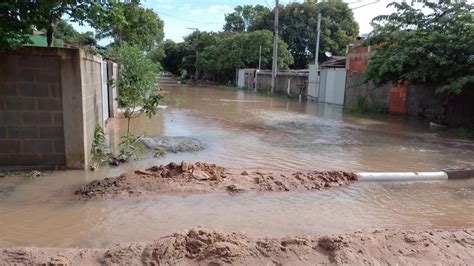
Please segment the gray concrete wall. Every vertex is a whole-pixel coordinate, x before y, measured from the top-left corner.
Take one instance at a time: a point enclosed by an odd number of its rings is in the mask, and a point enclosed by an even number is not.
[[[356,105],[357,101],[357,97],[359,94],[364,97],[368,105],[377,105],[382,107],[388,110],[389,100],[390,85],[385,85],[378,88],[375,87],[372,82],[364,83],[364,74],[356,73],[348,73],[346,80],[346,86],[344,98],[344,108],[350,108]]]
[[[282,94],[288,94],[288,83],[290,80],[290,91],[289,96],[297,96],[300,94],[300,90],[303,95],[307,95],[307,90],[308,74],[295,74],[291,73],[279,72],[277,76],[275,92]],[[271,73],[265,72],[261,72],[257,74],[257,81],[256,87],[258,91],[271,91]]]
[[[432,88],[408,84],[405,105],[405,113],[407,117],[421,119],[427,121],[454,126],[470,126],[474,125],[474,90],[470,89],[466,89],[459,95],[436,94]],[[387,84],[376,89],[372,83],[363,83],[364,78],[363,74],[353,73],[347,76],[344,105],[345,108],[350,108],[356,104],[357,100],[357,95],[360,93],[369,105],[376,105],[385,107],[388,111],[389,107],[391,84]]]
[[[406,102],[406,108],[408,116],[451,126],[474,126],[474,90],[470,89],[465,89],[460,95],[436,94],[433,89],[421,86],[409,85]]]
[[[51,54],[44,56],[30,54],[14,53],[10,54],[3,54],[0,63],[0,165],[29,165],[60,166],[65,165],[65,159],[61,84],[60,63],[60,58]]]
[[[69,168],[85,168],[89,163],[94,130],[96,123],[103,125],[102,118],[102,98],[101,57],[90,55],[79,49],[29,47],[14,51],[4,52],[0,55],[3,60],[0,63],[0,166],[7,166],[11,167],[20,166],[32,167],[39,166],[65,166]]]
[[[105,126],[102,121],[103,113],[102,104],[102,77],[101,75],[102,67],[101,63],[103,58],[82,52],[81,55],[82,56],[81,65],[82,89],[84,124],[84,138],[85,158],[84,156],[85,165],[88,165],[90,160],[90,152],[92,149],[94,130],[97,124],[101,125],[103,127]]]
[[[114,117],[112,118],[118,117],[118,111],[117,113],[118,107],[118,99],[117,101],[118,95],[118,88],[115,83],[114,81],[113,84],[109,84],[109,109],[110,117]],[[108,62],[108,79],[113,80],[117,80],[118,74],[118,66],[116,63],[112,62]]]

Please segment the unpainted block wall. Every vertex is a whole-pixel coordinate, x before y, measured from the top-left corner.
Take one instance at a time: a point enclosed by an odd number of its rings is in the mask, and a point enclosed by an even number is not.
[[[81,49],[30,47],[26,47],[13,51],[2,52],[0,64],[0,167],[65,166],[69,168],[83,168],[89,165],[94,129],[97,123],[104,127],[102,100],[103,81],[102,66],[104,64],[101,57],[88,54]],[[104,97],[107,102],[109,97]]]
[[[346,86],[344,98],[344,108],[351,108],[355,106],[357,102],[358,95],[364,97],[368,105],[375,105],[383,107],[388,110],[389,104],[389,94],[391,86],[388,84],[377,88],[370,82],[364,84],[364,74],[356,73],[348,74],[346,78]]]
[[[81,67],[82,81],[84,122],[85,142],[85,151],[91,151],[95,126],[98,124],[104,127],[102,120],[103,115],[102,104],[102,94],[101,90],[102,84],[102,67],[101,63],[103,58],[84,53],[82,54]],[[85,159],[86,165],[90,160],[90,152],[85,152]]]
[[[59,57],[53,56],[44,56],[4,54],[0,66],[0,165],[31,165],[58,166],[65,164],[61,82]]]
[[[307,89],[308,75],[299,74],[290,74],[280,73],[277,75],[275,93],[288,94],[288,82],[290,79],[290,96],[297,96],[301,93],[302,95],[306,95]],[[257,76],[257,84],[256,88],[260,91],[270,91],[271,87],[271,73],[259,73]]]

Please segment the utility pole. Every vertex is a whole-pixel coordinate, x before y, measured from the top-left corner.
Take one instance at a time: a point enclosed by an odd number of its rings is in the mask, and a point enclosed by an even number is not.
[[[260,44],[259,51],[259,61],[258,70],[262,69],[261,68],[261,50],[262,48]]]
[[[272,70],[271,89],[271,93],[274,93],[276,85],[276,79],[278,68],[277,70],[278,64],[277,66],[278,52],[278,28],[279,8],[279,1],[275,0],[275,6],[274,10],[275,14],[274,25],[274,38],[273,49],[272,66]]]
[[[319,55],[320,37],[321,17],[321,13],[320,11],[318,15],[317,30],[316,46],[315,55],[315,64],[318,69],[319,64],[318,63]]]
[[[199,51],[197,45],[196,47],[196,52],[195,69],[195,75],[194,79],[196,79],[197,80],[199,72],[198,73],[198,69],[196,65],[197,65],[197,61],[199,57]],[[187,29],[192,30],[195,32],[198,32],[198,35],[199,33],[198,31],[200,30],[197,28],[187,27]],[[197,37],[198,38],[197,40],[199,46],[199,34]]]

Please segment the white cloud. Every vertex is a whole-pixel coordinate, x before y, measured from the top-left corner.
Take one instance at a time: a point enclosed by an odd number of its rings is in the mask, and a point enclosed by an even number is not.
[[[223,14],[231,12],[233,9],[228,5],[213,5],[208,8],[208,13],[213,14]]]

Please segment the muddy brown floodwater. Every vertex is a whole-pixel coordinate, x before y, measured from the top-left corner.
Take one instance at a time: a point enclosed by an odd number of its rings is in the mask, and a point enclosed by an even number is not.
[[[0,246],[77,247],[101,248],[112,244],[135,241],[148,241],[197,226],[247,234],[253,238],[308,234],[315,235],[352,233],[358,230],[392,229],[461,228],[474,227],[474,180],[423,182],[356,182],[352,185],[314,192],[250,192],[234,195],[226,193],[193,194],[180,194],[97,201],[71,201],[71,195],[80,187],[94,180],[117,176],[123,173],[171,162],[199,162],[213,163],[235,170],[287,172],[335,170],[356,171],[423,171],[438,170],[448,167],[474,167],[474,146],[472,142],[443,138],[440,131],[413,125],[397,118],[379,119],[360,118],[342,114],[341,107],[261,96],[241,91],[220,90],[212,88],[171,87],[163,104],[169,106],[151,120],[142,118],[131,121],[133,132],[152,137],[161,135],[194,137],[206,145],[206,149],[200,152],[169,154],[159,159],[149,158],[117,167],[103,167],[96,171],[72,171],[47,173],[32,182],[20,177],[7,177],[0,180]],[[110,122],[108,129],[112,143],[117,143],[119,135],[125,128],[125,120],[117,119]]]

